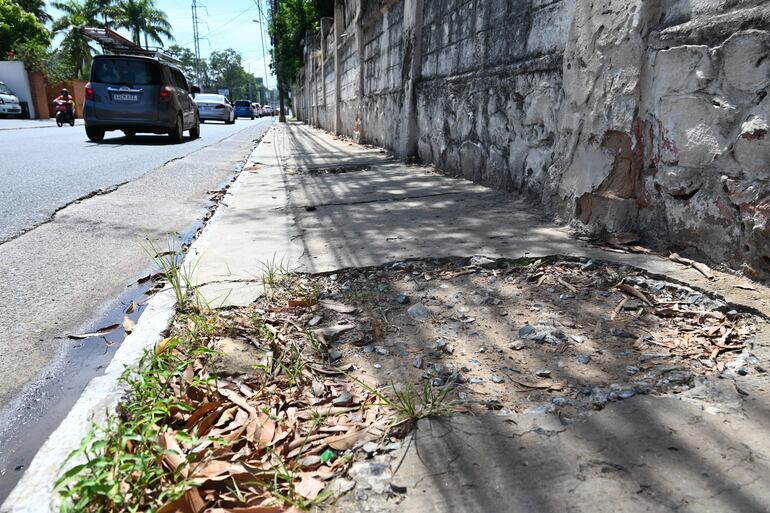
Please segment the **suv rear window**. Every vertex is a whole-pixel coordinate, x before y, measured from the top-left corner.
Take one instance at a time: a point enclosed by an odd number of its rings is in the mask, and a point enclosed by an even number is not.
[[[93,82],[116,85],[128,85],[132,86],[155,85],[161,85],[161,79],[159,67],[156,63],[133,59],[119,58],[110,58],[108,59],[95,59],[92,67],[91,80]]]
[[[247,107],[251,107],[251,103],[249,101],[243,100],[239,100],[241,101],[236,101],[235,104],[236,106]]]

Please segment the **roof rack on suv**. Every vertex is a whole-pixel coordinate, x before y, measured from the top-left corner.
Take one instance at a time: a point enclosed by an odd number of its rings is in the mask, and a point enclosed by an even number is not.
[[[126,38],[109,28],[103,28],[83,27],[80,32],[85,36],[99,43],[105,53],[116,54],[146,56],[178,65],[182,63],[179,60],[163,52],[158,48],[151,49],[143,47]]]

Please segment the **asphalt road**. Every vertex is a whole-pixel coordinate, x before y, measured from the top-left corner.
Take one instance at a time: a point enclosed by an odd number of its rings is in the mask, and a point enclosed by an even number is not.
[[[64,416],[89,379],[107,364],[117,345],[105,339],[69,340],[66,335],[92,330],[110,322],[141,292],[137,280],[155,269],[145,250],[147,236],[162,241],[178,241],[180,236],[191,232],[211,205],[210,194],[228,183],[274,118],[239,120],[233,125],[205,123],[200,139],[173,146],[162,136],[138,136],[133,142],[115,133],[101,144],[88,143],[82,126],[42,128],[30,121],[35,128],[5,129],[0,119],[0,328],[0,502],[7,495],[40,444]]]

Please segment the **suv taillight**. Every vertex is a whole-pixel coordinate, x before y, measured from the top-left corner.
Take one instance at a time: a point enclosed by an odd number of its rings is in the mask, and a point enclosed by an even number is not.
[[[90,82],[88,82],[85,86],[85,96],[87,100],[94,100],[94,91],[92,87]]]
[[[159,95],[159,99],[161,103],[167,103],[170,101],[171,95],[171,91],[169,87],[165,86],[161,88]]]

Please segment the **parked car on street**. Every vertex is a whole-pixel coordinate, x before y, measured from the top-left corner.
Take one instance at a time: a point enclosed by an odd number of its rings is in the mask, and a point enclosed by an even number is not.
[[[180,69],[158,56],[116,55],[97,55],[93,61],[90,78],[85,88],[84,120],[88,139],[97,142],[102,141],[106,131],[122,130],[128,138],[140,133],[168,134],[172,142],[178,143],[183,141],[184,130],[189,130],[191,138],[198,138],[200,134],[198,111],[192,95],[200,91],[197,87],[189,85]]]
[[[257,117],[261,117],[261,107],[259,103],[255,102],[251,104],[252,110],[255,116]]]
[[[251,102],[247,100],[237,100],[234,105],[234,114],[236,119],[239,117],[247,117],[253,120],[255,118],[254,113],[251,107]]]
[[[234,108],[225,96],[217,94],[199,94],[195,96],[195,101],[198,106],[201,122],[209,120],[216,120],[223,121],[227,124],[233,124],[235,120]]]
[[[18,97],[2,82],[0,82],[0,115],[5,116],[17,115],[21,116],[22,112],[21,106]]]

